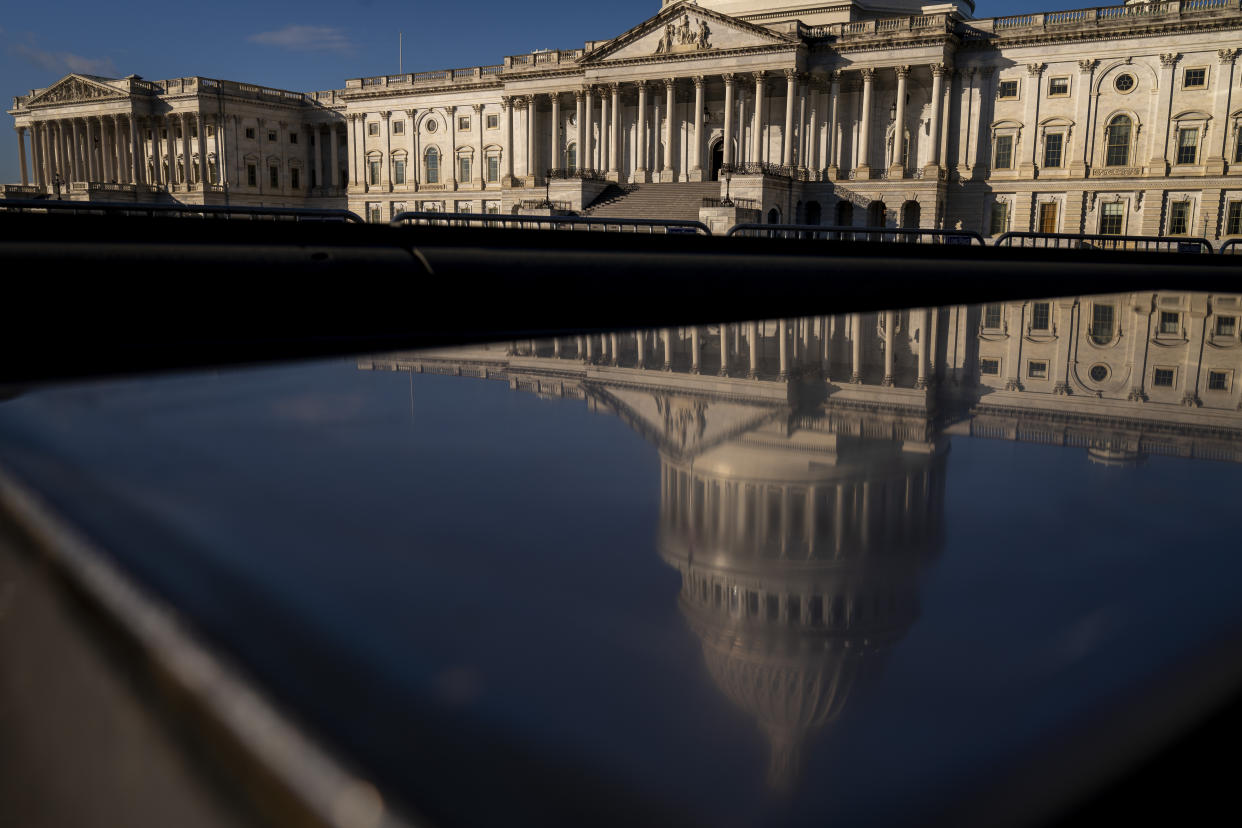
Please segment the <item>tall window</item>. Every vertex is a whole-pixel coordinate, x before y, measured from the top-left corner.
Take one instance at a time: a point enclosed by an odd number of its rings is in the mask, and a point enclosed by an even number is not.
[[[1176,160],[1176,164],[1195,164],[1197,160],[1198,128],[1180,128],[1178,132],[1178,140]]]
[[[1175,201],[1170,203],[1169,208],[1168,229],[1167,231],[1169,235],[1185,235],[1188,231],[1190,204],[1188,201]]]
[[[404,120],[397,120],[392,122],[392,133],[396,135],[404,134]]]
[[[406,183],[406,171],[405,167],[406,163],[403,159],[394,160],[394,184],[403,185]]]
[[[1242,124],[1237,129],[1236,143],[1235,145],[1234,162],[1242,163]]]
[[[1046,302],[1037,302],[1032,305],[1031,329],[1038,331],[1047,331],[1050,327],[1050,303]]]
[[[290,185],[291,189],[300,189],[300,170],[295,167],[290,170]]]
[[[1044,162],[1043,166],[1046,168],[1060,168],[1062,164],[1064,133],[1049,133],[1045,135],[1045,147]]]
[[[1102,205],[1102,212],[1099,229],[1100,234],[1121,235],[1124,229],[1124,203],[1118,202],[1110,202]]]
[[[1039,205],[1040,209],[1039,212],[1040,232],[1045,233],[1054,233],[1058,232],[1058,204],[1054,202],[1044,202]]]
[[[1090,334],[1091,339],[1098,345],[1104,345],[1111,342],[1114,334],[1114,327],[1115,319],[1113,306],[1106,304],[1094,304]]]
[[[1007,202],[999,200],[993,203],[991,218],[990,235],[998,235],[1007,232],[1009,228],[1009,206]]]
[[[280,184],[280,171],[278,166],[269,166],[269,181],[272,188],[279,188]]]
[[[1132,125],[1131,119],[1125,115],[1118,115],[1108,124],[1105,166],[1125,166],[1129,163]]]
[[[999,304],[987,304],[984,309],[984,328],[989,329],[1000,329],[1002,325],[1002,306]]]
[[[996,169],[1011,169],[1013,162],[1013,141],[1014,139],[1012,135],[1001,135],[996,137],[995,142],[994,160],[993,167]]]
[[[458,157],[459,169],[458,181],[462,182],[468,182],[472,180],[472,169],[471,158],[468,156],[462,156]]]
[[[577,169],[577,149],[576,144],[570,143],[566,149],[566,169],[572,172]]]
[[[375,186],[379,185],[380,181],[381,163],[379,160],[369,160],[368,165],[368,180],[370,185]]]
[[[487,178],[488,182],[498,182],[500,177],[500,157],[495,155],[487,157]]]
[[[247,185],[253,187],[257,186],[257,168],[255,164],[247,164]]]
[[[378,202],[366,202],[366,212],[369,223],[382,223],[382,215],[381,204]]]
[[[438,184],[440,176],[440,155],[437,147],[429,147],[425,155],[426,167],[426,174],[425,179],[428,184]]]
[[[1227,208],[1226,229],[1226,235],[1242,235],[1242,201],[1230,201]]]

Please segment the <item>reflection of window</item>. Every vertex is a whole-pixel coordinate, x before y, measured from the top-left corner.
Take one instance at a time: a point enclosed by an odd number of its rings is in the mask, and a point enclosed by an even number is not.
[[[1090,337],[1095,343],[1101,345],[1108,344],[1113,339],[1115,322],[1114,306],[1106,304],[1094,304],[1093,309]]]
[[[1124,204],[1117,201],[1103,204],[1099,230],[1100,234],[1120,235],[1124,228]]]
[[[1177,335],[1180,331],[1180,317],[1179,313],[1175,312],[1162,311],[1160,315],[1159,332],[1162,335]]]
[[[1050,303],[1046,302],[1035,302],[1032,307],[1032,319],[1031,326],[1032,330],[1045,331],[1049,330],[1050,326]]]
[[[1216,322],[1215,335],[1223,337],[1227,336],[1230,337],[1234,336],[1236,331],[1236,317],[1232,316],[1218,316]]]
[[[991,217],[990,235],[998,235],[1007,232],[1009,228],[1009,210],[1008,203],[1004,201],[996,201],[993,205]]]
[[[988,329],[1000,329],[1002,322],[1002,306],[999,304],[989,304],[985,306],[984,315],[984,327]]]
[[[1175,378],[1175,370],[1171,368],[1155,368],[1153,372],[1153,386],[1162,387],[1173,387]]]
[[[1178,141],[1176,163],[1180,165],[1195,164],[1197,160],[1198,128],[1180,128],[1178,132]]]
[[[980,370],[981,374],[986,375],[998,376],[1000,372],[1000,363],[999,359],[991,359],[985,358],[980,360]]]
[[[1051,168],[1060,168],[1062,165],[1062,160],[1064,137],[1064,133],[1048,133],[1045,137],[1044,167]]]
[[[1047,378],[1048,364],[1046,360],[1032,360],[1028,362],[1028,377],[1036,379],[1043,379]]]
[[[1012,135],[1001,135],[996,137],[993,163],[993,167],[997,169],[1011,169],[1013,164],[1013,143],[1014,139]]]
[[[1188,201],[1172,201],[1169,206],[1168,235],[1185,235],[1188,230],[1189,209],[1190,205]]]
[[[1129,161],[1132,121],[1127,115],[1116,115],[1107,127],[1107,138],[1105,166],[1126,166]]]
[[[998,86],[998,98],[1003,99],[1017,99],[1019,92],[1019,84],[1017,80],[1002,80]]]
[[[1228,377],[1226,372],[1222,371],[1210,371],[1208,379],[1208,390],[1228,391]]]
[[[1047,233],[1057,233],[1057,227],[1058,205],[1054,202],[1045,202],[1040,204],[1039,218],[1040,232]]]

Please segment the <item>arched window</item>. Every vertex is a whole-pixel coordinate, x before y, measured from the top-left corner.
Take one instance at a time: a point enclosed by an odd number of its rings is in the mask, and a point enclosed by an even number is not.
[[[778,208],[774,207],[769,210],[767,217],[767,224],[776,224],[780,223],[780,212]]]
[[[873,201],[868,208],[868,214],[867,227],[878,227],[883,228],[886,224],[886,206],[884,202],[880,201]]]
[[[1110,122],[1107,128],[1106,141],[1106,153],[1105,166],[1125,166],[1129,163],[1132,129],[1131,119],[1126,115],[1117,115]]]
[[[805,210],[805,220],[807,225],[817,225],[821,224],[821,204],[817,201],[811,201],[807,203]]]
[[[571,143],[566,147],[565,156],[565,166],[567,170],[571,172],[576,171],[577,167],[577,147],[575,143]]]
[[[837,204],[836,224],[839,226],[853,226],[854,220],[853,211],[853,204],[847,201],[842,201]]]
[[[440,153],[436,147],[429,147],[425,155],[426,173],[425,179],[428,184],[438,184],[440,176]]]

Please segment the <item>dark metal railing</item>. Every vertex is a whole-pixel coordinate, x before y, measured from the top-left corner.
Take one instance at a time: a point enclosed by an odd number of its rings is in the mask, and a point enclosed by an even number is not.
[[[791,239],[818,239],[823,240],[929,244],[986,245],[982,237],[973,231],[959,230],[912,229],[892,228],[868,228],[862,227],[747,223],[736,225],[727,232],[727,236]]]
[[[565,168],[558,168],[556,169],[548,169],[545,174],[548,180],[571,180],[576,179],[606,181],[607,179],[606,171],[591,169]]]
[[[743,198],[734,198],[728,199],[712,197],[702,198],[702,206],[706,208],[733,207],[740,209],[752,210],[756,211],[760,210],[761,205],[759,201]]]
[[[1242,238],[1233,238],[1222,242],[1218,252],[1223,255],[1237,255],[1242,256]]]
[[[776,177],[792,179],[796,173],[796,168],[767,163],[737,163],[722,166],[721,171],[722,175],[728,173],[734,175],[766,175]]]
[[[1079,249],[1128,250],[1145,252],[1214,253],[1212,243],[1205,238],[1191,237],[1141,236],[1102,234],[1045,233],[1024,231],[1015,231],[1002,234],[993,244],[998,247],[1025,247]]]
[[[331,209],[207,205],[162,204],[114,202],[69,201],[50,199],[0,199],[0,212],[29,212],[80,215],[169,216],[175,217],[256,220],[326,221],[363,224],[363,219],[353,212],[342,209]]]
[[[712,235],[710,229],[699,221],[625,218],[612,218],[581,216],[547,216],[451,213],[404,212],[393,217],[392,226],[407,226],[498,227],[530,229],[571,230],[597,232],[648,233]]]

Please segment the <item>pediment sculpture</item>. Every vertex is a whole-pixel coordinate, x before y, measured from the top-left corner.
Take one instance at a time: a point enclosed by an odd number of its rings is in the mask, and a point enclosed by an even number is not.
[[[668,22],[665,27],[664,33],[657,43],[655,54],[669,54],[679,52],[711,49],[711,30],[706,21],[700,18],[695,20],[696,25],[692,25],[689,14],[684,13],[679,23]]]
[[[33,102],[38,103],[63,103],[115,97],[120,97],[115,91],[87,82],[75,77],[71,77],[48,89]]]

